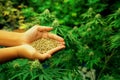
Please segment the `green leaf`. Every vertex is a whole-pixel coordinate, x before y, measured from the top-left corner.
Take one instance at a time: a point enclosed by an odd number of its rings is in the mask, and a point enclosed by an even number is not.
[[[27,73],[25,74],[24,75],[22,80],[26,80],[27,77],[28,79],[29,73]]]
[[[12,80],[14,79],[27,73],[28,72],[22,72],[20,73],[19,73],[10,78]]]

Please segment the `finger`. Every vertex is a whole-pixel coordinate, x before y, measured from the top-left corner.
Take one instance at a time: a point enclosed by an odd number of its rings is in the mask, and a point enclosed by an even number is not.
[[[58,42],[58,44],[62,44],[65,45],[65,42],[63,40],[62,42]]]
[[[43,26],[36,25],[38,31],[50,31],[54,28],[51,27]]]
[[[50,54],[51,55],[60,50],[65,48],[65,46],[63,45],[61,46],[59,46],[47,52],[47,54]]]
[[[48,33],[48,37],[61,42],[64,42],[64,39],[61,37],[51,33]]]

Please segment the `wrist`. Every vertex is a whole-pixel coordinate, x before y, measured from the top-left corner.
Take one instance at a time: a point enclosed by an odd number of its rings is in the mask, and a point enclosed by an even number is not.
[[[33,59],[33,55],[37,52],[36,51],[32,46],[25,44],[26,45],[21,45],[17,47],[17,50],[18,54],[17,52],[18,57],[24,58]]]
[[[19,59],[19,55],[21,52],[20,53],[21,48],[20,46],[16,46],[12,48],[15,50],[16,54],[15,53],[17,59],[18,57]]]
[[[22,45],[16,47],[17,53],[17,57],[20,57],[18,58],[22,57],[22,54],[24,54],[23,51],[24,53]]]
[[[26,39],[25,33],[20,33],[20,45],[28,44],[27,37]]]

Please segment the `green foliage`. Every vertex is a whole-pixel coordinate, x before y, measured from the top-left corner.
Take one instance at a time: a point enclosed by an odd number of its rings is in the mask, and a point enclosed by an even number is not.
[[[24,29],[28,29],[34,25],[37,24],[54,27],[54,29],[52,33],[59,35],[65,39],[66,44],[66,48],[63,50],[58,52],[50,59],[44,62],[39,62],[38,60],[32,61],[25,59],[18,59],[0,65],[0,79],[5,80],[9,79],[12,80],[28,80],[28,78],[31,80],[119,80],[120,78],[119,76],[120,72],[120,65],[117,63],[120,63],[120,53],[119,55],[120,49],[119,51],[120,45],[120,36],[119,38],[120,32],[120,7],[118,1],[116,1],[117,5],[108,3],[112,1],[110,0],[76,0],[31,0],[23,1],[20,5],[20,0],[5,0],[7,1],[1,0],[0,6],[1,8],[0,21],[0,25],[7,26],[14,26],[13,29],[17,28]],[[106,13],[106,8],[108,9],[110,13]],[[11,16],[16,16],[15,18],[11,18]],[[3,8],[3,4],[7,4],[4,6]],[[16,8],[14,6],[20,6]],[[9,9],[7,9],[8,7],[9,5]],[[111,6],[109,9],[110,4]],[[112,10],[115,9],[117,10]]]
[[[103,1],[97,0],[46,0],[48,1],[42,0],[31,0],[27,1],[27,2],[29,6],[34,8],[36,12],[41,12],[45,10],[46,9],[50,9],[48,10],[52,11],[53,14],[57,16],[57,18],[59,18],[61,24],[64,24],[72,27],[73,26],[75,25],[78,26],[80,25],[79,21],[80,22],[79,18],[81,14],[82,13],[86,11],[88,9],[86,8],[92,7],[98,12],[104,11],[107,6],[107,0]]]
[[[21,11],[17,8],[16,9],[13,5],[14,3],[10,0],[5,0],[7,1],[1,0],[0,3],[0,25],[3,25],[1,27],[12,29],[20,27],[18,25],[20,24],[18,22],[22,19],[20,18],[24,16],[21,15]],[[10,26],[15,26],[13,27]]]

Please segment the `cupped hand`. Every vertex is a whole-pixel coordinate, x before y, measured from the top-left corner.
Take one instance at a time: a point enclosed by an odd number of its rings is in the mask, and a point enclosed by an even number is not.
[[[49,31],[53,30],[52,29],[51,27],[48,27],[36,25],[34,26],[28,30],[29,31],[24,32],[24,38],[26,42],[24,43],[28,43],[26,45],[22,45],[21,47],[23,52],[20,52],[24,54],[19,54],[20,58],[21,57],[32,59],[36,59],[43,60],[50,58],[52,55],[53,54],[58,51],[65,48],[65,43],[63,38],[54,34],[50,33]],[[30,45],[29,44],[36,40],[40,39],[41,38],[48,38],[53,39],[59,42],[59,45],[55,48],[54,48],[43,54],[40,53],[34,48]]]
[[[65,48],[65,46],[59,46],[51,50],[50,50],[47,52],[43,54],[40,53],[34,48],[30,45],[28,44],[23,45],[19,46],[18,51],[18,55],[17,53],[18,57],[27,58],[32,60],[39,59],[41,61],[51,58],[52,54],[56,52],[61,49]]]
[[[25,38],[27,43],[31,43],[36,40],[42,38],[50,38],[62,43],[63,44],[65,44],[64,39],[61,37],[56,35],[49,32],[50,31],[52,30],[52,27],[48,27],[36,25],[32,27],[32,28],[25,32],[24,37]]]

